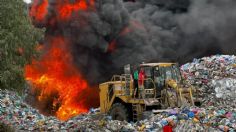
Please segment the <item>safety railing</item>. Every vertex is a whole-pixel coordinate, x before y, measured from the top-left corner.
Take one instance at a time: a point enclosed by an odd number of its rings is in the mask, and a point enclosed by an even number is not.
[[[125,80],[124,86],[124,90],[126,95],[130,95],[130,90],[132,81],[132,77],[131,74],[123,74],[120,76],[124,77],[124,82]]]
[[[113,75],[112,79],[110,80],[113,81],[122,81],[122,79],[123,79],[121,75]]]
[[[130,74],[123,74],[121,75],[113,75],[113,76],[111,80],[111,81],[116,82],[120,82],[121,86],[121,91],[124,91],[122,93],[126,94],[124,95],[129,95],[130,94],[130,90],[131,82],[132,78]]]

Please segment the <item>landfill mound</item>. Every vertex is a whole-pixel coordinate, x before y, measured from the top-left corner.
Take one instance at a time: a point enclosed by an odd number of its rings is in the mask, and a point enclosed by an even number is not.
[[[194,59],[192,63],[188,63],[184,65],[181,66],[181,68],[182,74],[185,80],[192,85],[195,86],[196,93],[198,93],[197,97],[201,98],[202,103],[202,107],[205,107],[212,106],[231,109],[235,108],[236,104],[235,97],[236,99],[236,58],[233,54],[232,56],[228,55],[216,55],[214,56],[208,57],[204,57],[200,59]]]
[[[37,110],[26,104],[23,98],[18,96],[13,92],[4,90],[0,90],[0,123],[3,123],[11,127],[16,131],[107,131],[105,132],[114,131],[162,131],[162,129],[170,128],[177,132],[194,131],[229,131],[231,132],[236,131],[236,104],[235,100],[236,94],[236,57],[228,55],[216,55],[214,56],[201,58],[199,59],[195,59],[190,63],[181,66],[181,70],[186,82],[191,84],[194,86],[195,96],[203,101],[200,108],[196,107],[189,107],[175,108],[164,110],[154,110],[145,113],[147,118],[147,119],[142,120],[135,123],[131,122],[111,120],[110,116],[99,114],[99,108],[95,109],[91,109],[89,113],[85,113],[77,116],[66,121],[61,121],[54,117],[41,115]]]

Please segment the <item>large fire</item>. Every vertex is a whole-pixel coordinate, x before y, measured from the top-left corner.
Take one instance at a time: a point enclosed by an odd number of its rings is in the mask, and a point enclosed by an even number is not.
[[[67,0],[61,0],[56,2],[55,9],[54,11],[56,12],[56,19],[61,21],[65,20],[69,20],[73,15],[74,12],[91,10],[94,11],[95,11],[95,0],[73,0],[75,1]],[[29,14],[35,21],[40,22],[45,21],[47,18],[49,5],[49,1],[47,0],[34,0],[34,1],[31,7]]]
[[[57,117],[62,120],[66,120],[74,116],[87,111],[92,106],[97,106],[98,102],[98,88],[91,88],[77,67],[73,64],[73,59],[70,48],[71,44],[70,39],[65,37],[62,32],[56,32],[51,34],[47,33],[45,37],[45,44],[42,46],[38,46],[36,50],[41,50],[42,52],[41,58],[33,60],[31,64],[27,65],[25,68],[25,77],[27,81],[31,82],[33,88],[40,92],[36,94],[38,102],[47,102],[47,107],[49,103],[50,108],[46,109],[52,109]],[[73,0],[75,1],[67,0],[50,1],[46,0],[34,0],[31,6],[29,14],[32,19],[34,24],[41,24],[45,27],[51,30],[58,30],[50,27],[50,26],[54,27],[53,23],[54,24],[67,21],[71,19],[77,13],[81,11],[87,12],[88,11],[95,11],[95,0]]]
[[[65,39],[61,37],[55,37],[51,40],[50,47],[42,47],[45,48],[49,48],[46,53],[44,53],[42,57],[39,61],[34,60],[31,65],[27,65],[25,71],[26,80],[32,82],[33,87],[40,89],[40,95],[38,96],[38,100],[41,101],[45,100],[48,96],[52,96],[54,93],[58,93],[56,97],[54,97],[53,103],[53,107],[56,107],[56,105],[59,105],[59,109],[57,110],[56,115],[60,120],[65,120],[75,115],[77,115],[83,112],[88,112],[88,105],[85,98],[81,98],[82,94],[92,95],[95,95],[97,91],[95,89],[94,92],[91,89],[89,94],[87,89],[90,89],[86,81],[82,77],[76,67],[74,67],[70,53],[68,53],[67,47],[68,47]]]

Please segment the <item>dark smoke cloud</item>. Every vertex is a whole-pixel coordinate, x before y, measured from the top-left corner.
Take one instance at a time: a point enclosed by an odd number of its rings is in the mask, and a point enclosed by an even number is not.
[[[182,63],[190,60],[195,57],[200,57],[206,55],[221,53],[225,53],[230,54],[234,53],[234,36],[236,29],[234,23],[236,20],[234,8],[235,6],[235,1],[229,0],[225,1],[221,0],[216,0],[212,1],[208,0],[192,0],[190,4],[187,8],[187,12],[177,13],[172,10],[164,10],[160,7],[156,6],[157,1],[150,2],[146,2],[139,0],[141,1],[137,1],[139,8],[133,9],[130,12],[130,16],[134,19],[140,22],[144,25],[146,30],[143,31],[143,34],[138,33],[134,33],[137,37],[130,37],[134,41],[133,43],[137,44],[141,51],[139,53],[142,57],[138,58],[145,61],[152,60],[158,61],[162,60],[167,61],[178,61]],[[137,38],[143,38],[144,42],[136,39]],[[132,6],[129,2],[129,7]],[[180,6],[176,6],[177,9]],[[132,55],[130,59],[132,61]],[[122,54],[126,52],[120,53]]]
[[[124,64],[136,64],[141,62],[168,61],[176,61],[184,63],[196,57],[200,57],[215,54],[235,54],[236,45],[234,44],[236,37],[236,0],[147,0],[99,0],[96,2],[97,12],[86,12],[80,11],[73,14],[71,21],[64,23],[58,23],[57,26],[47,26],[47,34],[62,34],[68,38],[73,45],[71,47],[75,63],[90,83],[93,84],[109,79],[115,73],[120,73]],[[54,13],[50,6],[50,14]],[[56,3],[56,0],[52,1]]]

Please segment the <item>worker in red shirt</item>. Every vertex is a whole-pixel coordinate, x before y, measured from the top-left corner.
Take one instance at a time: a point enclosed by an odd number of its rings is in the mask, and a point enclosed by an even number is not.
[[[139,72],[138,78],[139,92],[141,96],[141,98],[144,98],[144,83],[145,77],[145,73],[143,68],[141,68]]]

